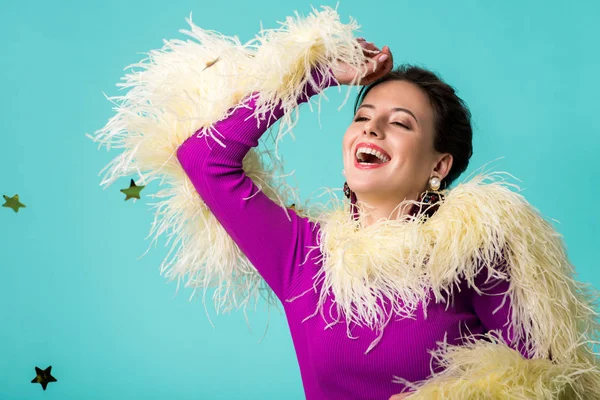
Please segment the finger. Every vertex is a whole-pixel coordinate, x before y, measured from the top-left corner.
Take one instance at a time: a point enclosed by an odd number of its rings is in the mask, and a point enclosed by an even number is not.
[[[380,52],[381,50],[373,43],[372,42],[360,41],[359,43],[365,53],[370,53],[371,55],[375,53],[373,52]]]
[[[373,43],[367,42],[363,44],[365,47],[364,52],[367,59],[359,68],[358,72],[362,78],[360,80],[362,85],[367,85],[382,77],[389,72],[390,72],[393,67],[393,63],[390,50],[388,46],[384,46],[383,50],[379,50]]]
[[[356,41],[357,39],[357,44],[361,47],[363,48],[367,46],[368,42],[363,38],[357,38]]]
[[[371,80],[372,75],[374,74],[377,69],[378,71],[378,62],[374,59],[369,59],[362,67],[362,71],[363,79],[366,80]]]
[[[368,50],[375,51],[381,51],[374,43],[370,42],[366,42],[363,48]]]
[[[382,75],[382,71],[386,69],[390,64],[390,52],[381,51],[372,57],[373,62],[369,63],[369,73],[377,72]]]
[[[367,58],[372,58],[377,55],[382,51],[377,48],[373,47],[367,47],[369,48],[363,47],[363,55]]]
[[[377,61],[377,58],[370,60],[366,65],[362,66],[361,72],[362,72],[361,85],[367,85],[386,75],[392,69],[393,65],[389,56],[385,53],[381,53],[380,57],[385,54],[388,58],[381,62]]]
[[[389,55],[390,59],[392,58],[392,53],[389,47],[389,45],[388,47],[387,45],[383,47],[382,52],[384,52]]]
[[[393,55],[389,47],[390,46],[384,46],[384,51],[383,49],[384,54],[387,54],[388,56],[387,60],[384,61],[384,66],[383,64],[382,69],[386,70],[386,73],[392,70],[394,64],[393,59]]]
[[[376,71],[383,75],[388,72],[393,68],[393,58],[388,46],[384,46],[383,50],[372,58],[376,61],[376,66],[375,71]]]
[[[376,61],[379,66],[383,65],[384,64],[388,61],[390,57],[388,53],[384,52],[380,52],[375,58]]]

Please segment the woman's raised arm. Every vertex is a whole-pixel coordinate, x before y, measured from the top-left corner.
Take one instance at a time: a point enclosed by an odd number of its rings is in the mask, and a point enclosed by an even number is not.
[[[227,118],[219,122],[214,127],[225,147],[207,138],[191,135],[178,149],[177,154],[178,160],[200,196],[210,210],[278,297],[281,301],[287,290],[286,285],[293,279],[294,267],[303,261],[304,249],[314,242],[315,229],[307,219],[299,216],[290,209],[288,217],[285,210],[266,196],[246,174],[242,168],[242,161],[250,149],[257,146],[259,139],[267,129],[283,116],[283,110],[278,106],[264,119],[257,121],[254,115],[256,96],[251,96],[244,101],[246,107],[239,107]],[[309,84],[297,104],[305,102],[316,93]],[[312,77],[324,87],[336,84],[332,79],[325,83],[315,70]]]
[[[287,291],[286,285],[293,280],[294,267],[304,260],[307,246],[315,244],[317,230],[308,219],[300,217],[290,209],[290,219],[283,208],[265,195],[244,172],[241,165],[244,157],[252,147],[256,147],[262,134],[283,115],[283,109],[278,106],[258,122],[254,116],[256,108],[256,94],[246,99],[243,107],[239,107],[227,118],[217,123],[213,129],[219,133],[219,139],[225,146],[194,135],[187,139],[178,149],[177,156],[181,165],[206,205],[278,297],[282,301]],[[368,84],[385,75],[394,66],[390,49],[386,45],[382,50],[361,38],[357,40],[363,49],[364,55],[372,60],[357,69],[341,61],[334,63],[332,74],[327,82],[316,67],[312,73],[312,79],[321,88],[339,84]],[[316,93],[315,88],[309,83],[297,103],[303,103]]]

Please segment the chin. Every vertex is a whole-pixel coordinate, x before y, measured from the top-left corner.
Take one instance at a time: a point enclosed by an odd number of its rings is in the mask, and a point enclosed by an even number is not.
[[[347,181],[350,188],[353,192],[358,193],[372,193],[376,192],[381,189],[381,185],[377,182],[372,180],[358,179],[349,179]]]

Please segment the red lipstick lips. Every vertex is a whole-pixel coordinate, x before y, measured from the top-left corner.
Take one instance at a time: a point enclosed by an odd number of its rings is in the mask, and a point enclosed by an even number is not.
[[[354,162],[354,166],[359,169],[372,169],[381,167],[385,165],[389,162],[373,164],[363,164],[359,163],[356,157],[356,150],[359,148],[364,147],[376,150],[384,155],[391,160],[391,156],[384,150],[378,146],[374,144],[365,142],[362,142],[357,144],[354,150],[354,157],[353,155]]]

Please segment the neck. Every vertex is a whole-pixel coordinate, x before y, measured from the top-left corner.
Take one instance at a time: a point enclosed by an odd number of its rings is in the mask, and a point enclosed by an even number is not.
[[[420,195],[416,193],[411,196],[403,196],[393,197],[387,196],[383,198],[376,198],[365,196],[361,196],[357,194],[357,203],[362,211],[366,213],[363,223],[363,227],[369,226],[382,219],[398,219],[410,213],[412,207],[412,203],[402,203],[406,200],[417,200]]]

